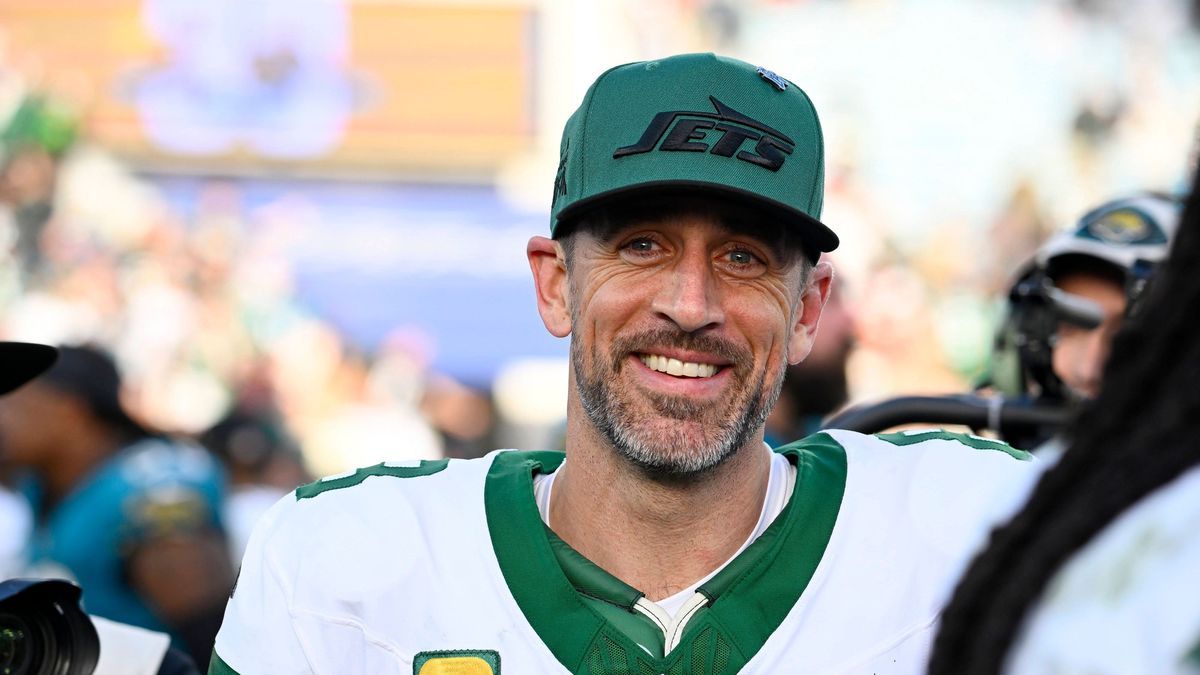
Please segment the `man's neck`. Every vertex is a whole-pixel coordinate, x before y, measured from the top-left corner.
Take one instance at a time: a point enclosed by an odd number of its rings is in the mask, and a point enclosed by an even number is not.
[[[550,505],[550,521],[559,537],[593,562],[656,601],[670,596],[698,581],[727,561],[744,543],[759,519],[770,473],[770,454],[759,437],[748,443],[718,467],[692,481],[668,482],[653,480],[623,458],[588,425],[588,430],[568,436],[568,462],[556,477]]]

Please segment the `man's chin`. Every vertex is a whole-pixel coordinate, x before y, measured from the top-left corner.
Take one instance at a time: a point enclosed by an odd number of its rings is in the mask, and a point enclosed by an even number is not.
[[[616,445],[619,453],[649,476],[657,478],[673,477],[677,479],[684,479],[705,474],[722,464],[737,451],[734,440],[730,439],[728,433],[713,433],[724,427],[691,420],[660,419],[639,425],[636,432],[625,434]]]

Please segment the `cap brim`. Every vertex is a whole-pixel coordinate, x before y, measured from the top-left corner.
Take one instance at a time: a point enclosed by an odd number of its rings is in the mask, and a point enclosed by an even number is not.
[[[683,193],[724,196],[771,213],[797,227],[801,240],[810,259],[815,262],[822,253],[835,250],[840,242],[838,236],[825,224],[803,212],[777,201],[766,198],[759,194],[722,184],[699,181],[655,181],[628,186],[607,191],[574,202],[560,212],[554,229],[555,236],[562,234],[571,223],[590,211],[617,200],[645,194]]]
[[[0,395],[10,392],[44,372],[55,362],[58,353],[56,349],[47,345],[16,342],[0,342]]]

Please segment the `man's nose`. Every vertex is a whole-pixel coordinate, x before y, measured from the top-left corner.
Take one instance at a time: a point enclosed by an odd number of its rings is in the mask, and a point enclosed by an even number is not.
[[[651,308],[658,314],[670,320],[682,330],[689,333],[721,324],[724,320],[724,312],[721,304],[720,291],[707,252],[686,252],[674,266],[661,272],[664,276]]]

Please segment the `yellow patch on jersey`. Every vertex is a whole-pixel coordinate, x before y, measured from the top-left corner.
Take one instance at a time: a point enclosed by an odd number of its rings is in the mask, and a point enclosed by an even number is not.
[[[490,664],[482,658],[475,656],[454,656],[452,657],[439,657],[426,661],[420,668],[417,675],[497,675]]]

